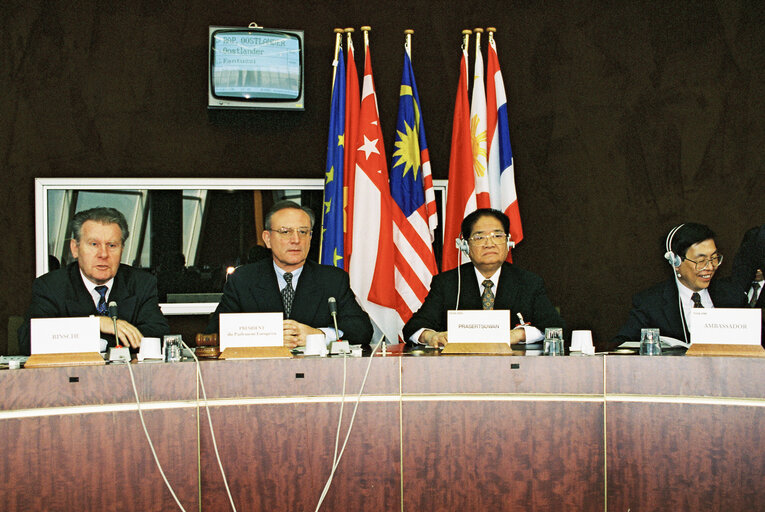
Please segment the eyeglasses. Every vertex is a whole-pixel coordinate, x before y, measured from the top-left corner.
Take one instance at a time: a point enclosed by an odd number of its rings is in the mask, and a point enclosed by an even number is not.
[[[695,266],[695,270],[699,271],[704,269],[711,263],[713,268],[717,268],[722,263],[723,259],[723,255],[717,254],[709,258],[703,259],[698,261],[685,258],[683,259],[692,262]]]
[[[308,228],[281,228],[277,230],[270,229],[268,230],[278,234],[281,238],[286,239],[291,238],[293,234],[297,233],[297,234],[300,239],[304,239],[310,237],[312,234],[312,230]]]
[[[494,233],[480,234],[476,234],[470,237],[469,236],[469,240],[476,244],[480,244],[486,241],[496,244],[502,243],[506,241],[508,236],[507,234],[499,232],[492,232]]]

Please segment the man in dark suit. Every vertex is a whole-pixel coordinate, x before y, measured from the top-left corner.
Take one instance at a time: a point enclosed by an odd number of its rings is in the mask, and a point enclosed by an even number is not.
[[[118,334],[120,342],[133,348],[139,347],[143,336],[157,337],[169,333],[169,326],[158,306],[156,279],[150,274],[120,263],[125,241],[130,233],[124,216],[116,209],[99,207],[77,213],[72,222],[72,238],[70,242],[70,251],[77,260],[65,268],[52,271],[34,280],[32,288],[32,299],[25,322],[18,330],[21,353],[30,354],[30,318],[73,317],[95,315],[99,316],[101,332],[109,345],[115,345],[113,320],[108,316],[108,302],[116,302],[118,307]]]
[[[506,262],[509,249],[509,219],[505,214],[497,210],[486,208],[476,210],[464,219],[461,228],[463,246],[462,250],[468,254],[471,262],[433,277],[430,290],[422,306],[404,326],[403,335],[408,344],[420,344],[436,347],[448,344],[447,327],[447,311],[455,309],[465,310],[486,309],[510,309],[513,315],[520,313],[527,325],[518,326],[511,331],[511,343],[534,342],[543,339],[542,331],[547,327],[564,327],[563,321],[547,296],[543,281],[540,277]]]
[[[373,331],[368,315],[362,310],[350,288],[348,274],[339,268],[318,264],[307,260],[314,222],[314,212],[291,201],[282,201],[275,204],[265,217],[265,228],[262,235],[266,246],[271,249],[272,259],[258,261],[238,268],[228,278],[223,291],[223,296],[206,329],[208,333],[217,333],[219,329],[219,313],[259,312],[283,312],[285,316],[284,326],[284,345],[290,348],[305,345],[307,334],[324,334],[327,343],[340,337],[355,344],[369,344]],[[335,333],[328,305],[329,297],[334,297],[337,304],[337,318],[339,333]]]
[[[608,348],[613,349],[623,342],[639,340],[642,328],[659,328],[661,336],[668,336],[684,342],[690,342],[688,327],[690,320],[690,311],[695,307],[744,307],[744,291],[735,283],[729,280],[712,280],[723,258],[717,250],[714,233],[707,226],[694,223],[686,223],[672,229],[665,240],[665,258],[672,266],[676,277],[637,294],[633,298],[633,305],[626,323],[609,343]]]

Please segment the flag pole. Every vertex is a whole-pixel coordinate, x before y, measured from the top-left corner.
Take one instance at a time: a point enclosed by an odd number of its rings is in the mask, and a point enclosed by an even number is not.
[[[355,31],[355,29],[351,27],[348,27],[344,29],[344,33],[348,34],[347,35],[347,39],[346,48],[347,48],[352,45],[352,35]]]
[[[463,37],[462,48],[464,52],[467,52],[469,48],[469,42],[470,36],[472,33],[472,31],[468,29],[463,29],[465,30],[462,30]]]
[[[487,27],[486,31],[488,32],[488,41],[491,43],[493,40],[494,33],[498,30],[494,27]]]
[[[484,31],[484,29],[479,27],[473,30],[473,31],[476,35],[476,56],[480,49],[481,35]]]
[[[369,44],[369,33],[371,30],[371,26],[362,26],[361,29],[364,33],[363,38],[364,36],[364,43],[365,53],[368,48]]]
[[[409,57],[411,61],[411,54],[412,36],[415,30],[411,29],[406,29],[404,32],[406,36],[405,37],[405,50],[409,56]]]
[[[334,90],[338,60],[338,56],[342,43],[342,39],[343,29],[339,28],[335,28],[334,32],[336,35],[333,63],[333,73],[332,86]]]

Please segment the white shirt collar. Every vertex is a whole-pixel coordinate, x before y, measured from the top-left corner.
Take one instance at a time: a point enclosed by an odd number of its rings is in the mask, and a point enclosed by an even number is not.
[[[483,282],[487,279],[474,265],[474,269],[478,283],[480,292],[483,293],[484,289]],[[495,295],[498,286],[498,282],[502,267],[500,266],[494,274],[490,277],[488,279],[492,281]]]
[[[82,269],[79,269],[81,277],[86,288],[94,301],[94,303],[97,307],[100,300],[100,294],[94,289],[98,286],[102,286],[102,285],[98,285],[89,280],[82,271]],[[107,303],[112,290],[114,278],[112,278],[103,284],[103,286],[107,286],[107,290],[105,298]]]
[[[276,262],[272,262],[277,276],[278,286],[281,291],[287,284],[284,278],[286,271],[277,265]],[[301,274],[304,266],[302,266],[295,270],[291,271],[292,276],[292,287],[296,290],[299,277]]]

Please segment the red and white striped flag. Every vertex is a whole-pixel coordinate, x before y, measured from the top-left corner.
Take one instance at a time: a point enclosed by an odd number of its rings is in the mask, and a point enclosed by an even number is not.
[[[512,150],[510,142],[506,96],[504,84],[497,55],[496,46],[492,33],[490,33],[487,75],[487,118],[489,129],[489,146],[488,171],[492,193],[492,206],[504,212],[510,218],[510,230],[511,238],[517,245],[523,238],[523,234],[515,184]],[[498,190],[499,202],[495,205],[494,198],[494,190]],[[507,257],[511,261],[510,252]]]

